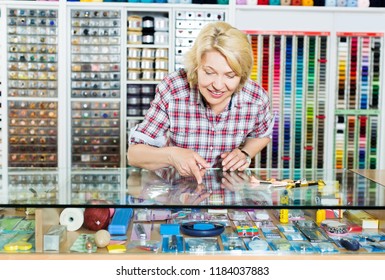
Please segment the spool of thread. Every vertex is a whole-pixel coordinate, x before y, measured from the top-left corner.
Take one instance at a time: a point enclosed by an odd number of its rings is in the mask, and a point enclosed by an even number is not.
[[[66,226],[68,232],[69,231],[75,231],[79,229],[82,225],[84,221],[84,210],[81,208],[66,208],[61,212],[59,220],[60,224]]]
[[[86,208],[84,212],[84,225],[87,229],[95,231],[107,228],[108,224],[109,226],[111,216],[110,215],[110,209],[108,208]]]

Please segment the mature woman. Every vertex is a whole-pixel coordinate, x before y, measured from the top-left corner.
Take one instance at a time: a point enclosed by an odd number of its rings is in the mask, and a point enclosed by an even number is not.
[[[142,123],[131,130],[129,138],[128,161],[130,165],[152,170],[173,165],[182,176],[194,176],[198,183],[202,183],[202,177],[208,167],[219,167],[226,171],[244,170],[250,166],[251,160],[258,153],[269,143],[273,124],[268,93],[260,86],[249,78],[253,63],[253,54],[247,35],[225,22],[217,22],[206,24],[197,37],[193,46],[186,55],[184,63],[185,68],[172,73],[165,77],[156,88],[156,95]]]

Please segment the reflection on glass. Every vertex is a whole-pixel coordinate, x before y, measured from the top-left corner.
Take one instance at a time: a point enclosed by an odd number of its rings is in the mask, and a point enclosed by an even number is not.
[[[223,172],[219,169],[208,169],[204,175],[202,184],[197,184],[195,178],[181,177],[172,167],[153,171],[135,168],[104,168],[86,169],[12,168],[1,170],[2,184],[0,191],[0,206],[40,206],[45,205],[61,207],[65,206],[98,204],[103,206],[130,207],[145,207],[164,206],[171,207],[256,208],[284,209],[297,208],[331,209],[360,208],[385,208],[385,187],[362,176],[347,170],[303,170],[281,169],[250,169],[244,172]]]

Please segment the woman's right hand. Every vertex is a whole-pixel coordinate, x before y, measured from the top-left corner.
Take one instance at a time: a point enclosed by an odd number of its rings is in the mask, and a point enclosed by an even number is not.
[[[196,178],[198,184],[202,184],[202,178],[206,171],[210,166],[204,158],[203,158],[197,153],[191,150],[177,147],[172,147],[171,152],[169,157],[171,165],[178,171],[180,175],[185,177],[192,176]]]

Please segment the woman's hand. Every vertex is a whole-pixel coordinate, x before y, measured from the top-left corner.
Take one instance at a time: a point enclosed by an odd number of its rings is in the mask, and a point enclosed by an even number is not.
[[[202,184],[202,178],[206,171],[210,166],[204,158],[203,158],[197,153],[191,150],[181,148],[177,147],[173,147],[172,152],[170,156],[170,160],[171,164],[179,173],[182,176],[188,177],[189,176],[194,176],[196,179],[198,184]]]
[[[244,189],[245,184],[248,184],[249,180],[249,175],[243,172],[224,172],[221,181],[221,187],[230,191],[235,192],[240,191],[243,187]]]
[[[222,154],[221,155],[222,161],[223,171],[233,171],[237,170],[239,171],[243,171],[248,168],[250,164],[247,160],[247,156],[238,148],[230,152],[226,152]]]
[[[205,200],[210,197],[211,193],[207,191],[206,187],[202,184],[198,184],[197,188],[194,190],[183,192],[179,195],[179,202],[180,202],[187,205],[197,205],[204,201]]]

